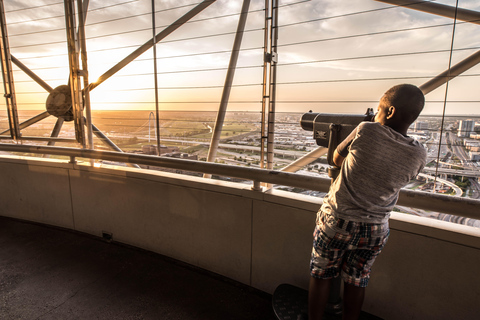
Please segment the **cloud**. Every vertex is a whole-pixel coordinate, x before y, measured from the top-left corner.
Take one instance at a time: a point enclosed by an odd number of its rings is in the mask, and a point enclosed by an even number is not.
[[[327,88],[329,98],[346,91],[373,100],[377,100],[379,81],[367,81],[373,79],[418,76],[433,76],[445,70],[448,64],[453,27],[451,19],[375,1],[355,0],[344,1],[332,0],[313,1],[286,0],[280,1],[279,16],[279,82],[311,81],[307,90],[298,85],[282,85],[281,95],[291,100],[301,100],[305,90],[312,99],[321,100],[326,96],[325,90],[316,90],[311,87]],[[218,0],[212,4],[157,45],[157,51],[159,72],[210,69],[216,69],[208,72],[181,73],[161,76],[164,84],[200,86],[207,83],[223,84],[243,0]],[[5,1],[12,54],[25,58],[24,63],[37,71],[40,76],[53,82],[65,83],[67,62],[63,10],[63,3],[49,6],[47,1]],[[104,1],[91,1],[87,19],[87,45],[89,57],[89,71],[92,78],[99,76],[152,37],[151,1],[108,0]],[[252,0],[242,47],[258,49],[242,51],[239,62],[240,66],[259,66],[255,68],[237,70],[235,83],[261,83],[261,67],[263,63],[264,0]],[[199,4],[199,0],[156,0],[156,24],[158,32]],[[453,53],[453,64],[475,51],[471,48],[480,47],[480,26],[467,23],[457,23],[454,46],[458,50]],[[153,53],[149,50],[116,75],[120,81],[128,78],[124,85],[140,86],[144,78],[152,79]],[[459,3],[462,7],[478,11],[480,7],[479,0],[464,0]],[[190,91],[184,90],[167,93],[187,96]],[[137,82],[131,80],[134,74],[142,74]],[[45,7],[25,10],[18,9],[41,5]],[[212,89],[213,101],[220,90]],[[479,80],[470,76],[472,87]],[[326,84],[329,79],[346,81]],[[26,59],[33,56],[48,56],[44,58]],[[471,72],[478,73],[478,65]],[[51,71],[58,69],[58,77]],[[441,1],[452,4],[456,1]],[[418,79],[419,84],[426,79]]]

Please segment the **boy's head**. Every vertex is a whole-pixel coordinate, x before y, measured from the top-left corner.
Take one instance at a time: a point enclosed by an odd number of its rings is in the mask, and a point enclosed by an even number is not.
[[[409,84],[400,84],[389,89],[382,97],[379,104],[377,113],[375,117],[375,121],[401,131],[406,131],[411,124],[415,121],[423,109],[425,102],[425,98],[423,93],[417,86]]]

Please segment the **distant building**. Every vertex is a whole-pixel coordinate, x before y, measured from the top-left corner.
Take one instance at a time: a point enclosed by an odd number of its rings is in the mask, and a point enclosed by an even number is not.
[[[169,153],[164,155],[167,157],[169,157],[183,159],[194,160],[198,160],[198,156],[196,155],[189,155],[188,153],[184,153],[176,152],[174,153]]]
[[[465,148],[470,151],[473,152],[480,152],[480,142],[475,140],[469,139],[465,139],[464,142]]]
[[[473,131],[474,132],[475,121],[471,120],[460,120],[459,125],[458,133],[458,137],[470,137],[470,135]]]
[[[426,121],[416,121],[414,124],[414,128],[413,128],[415,132],[422,131],[427,131],[429,128],[429,123]]]
[[[143,145],[142,148],[142,152],[145,154],[152,155],[156,155],[157,153],[157,146],[155,145]],[[160,148],[160,154],[165,154],[169,153],[178,152],[179,148],[177,147],[168,147],[164,145],[161,145]]]
[[[480,161],[480,152],[469,152],[469,156],[471,161]]]

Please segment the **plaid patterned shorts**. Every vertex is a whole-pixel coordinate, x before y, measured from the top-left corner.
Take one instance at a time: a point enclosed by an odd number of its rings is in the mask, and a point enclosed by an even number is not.
[[[371,268],[375,259],[386,244],[390,231],[387,223],[383,224],[375,224],[349,221],[326,215],[320,210],[317,217],[317,223],[313,234],[314,238],[310,267],[311,275],[318,278],[325,279],[329,279],[338,276],[341,269],[342,277],[346,283],[361,287],[366,287],[369,281]]]

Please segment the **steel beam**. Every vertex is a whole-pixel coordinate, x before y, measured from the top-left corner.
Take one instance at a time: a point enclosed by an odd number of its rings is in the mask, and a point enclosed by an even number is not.
[[[105,144],[105,145],[118,152],[123,153],[122,149],[120,148],[112,141],[105,135],[104,135],[102,131],[97,128],[93,123],[92,126],[92,130],[95,135],[99,138],[101,142]],[[128,164],[128,166],[133,167],[139,168],[139,166],[135,164]]]
[[[235,177],[249,180],[296,187],[327,192],[330,185],[330,179],[320,177],[300,175],[292,173],[236,166],[173,158],[105,151],[71,148],[6,144],[0,144],[0,151],[5,151],[27,153],[47,154],[114,161],[126,163],[136,163],[153,166],[171,168],[181,170],[213,174],[222,176]],[[401,189],[398,205],[406,206],[476,219],[480,219],[480,200],[476,199],[435,194]]]
[[[96,82],[90,84],[89,87],[90,91],[109,78],[149,49],[152,48],[154,42],[157,43],[169,35],[192,18],[216,1],[217,0],[205,0],[190,11],[159,33],[153,38],[141,46],[110,69],[100,76]]]
[[[225,118],[233,81],[243,37],[250,4],[250,0],[244,0],[238,24],[231,55],[227,73],[225,81],[221,100],[211,141],[208,155],[207,162],[214,162],[215,160],[221,135],[223,128]],[[209,178],[212,176],[206,175],[204,177]]]
[[[298,159],[281,169],[280,171],[287,172],[296,172],[324,155],[328,153],[328,148],[323,147],[319,147],[314,150],[310,152]]]
[[[3,0],[0,0],[0,26],[2,35],[0,41],[0,45],[2,68],[2,72],[4,87],[4,97],[5,97],[8,114],[9,124],[9,131],[12,139],[17,140],[21,135],[18,122],[18,118],[17,107],[14,83],[13,72],[11,63],[12,63],[9,45],[7,27],[6,23],[4,5]]]
[[[423,84],[419,87],[425,95],[426,94],[436,89],[447,82],[452,79],[480,63],[480,51],[478,51],[471,55],[442,73]]]
[[[153,52],[154,76],[155,98],[155,130],[156,134],[157,154],[159,157],[161,154],[160,131],[160,116],[159,108],[158,85],[158,80],[157,59],[157,55],[155,38],[156,30],[156,21],[155,12],[156,14],[155,5],[155,0],[151,0],[152,12],[152,40]],[[149,130],[150,128],[150,114],[149,116]],[[149,143],[150,141],[150,130],[149,132]]]
[[[428,1],[396,0],[374,0],[376,1],[404,7],[415,10],[463,21],[476,24],[480,24],[480,12],[441,4]],[[420,88],[424,94],[426,94],[436,89],[450,80],[461,74],[476,65],[480,63],[480,51],[475,53],[439,75],[420,86]]]
[[[81,14],[82,17],[83,15],[83,21],[86,21],[87,14],[88,12],[89,0],[83,0],[83,7],[81,11],[79,9],[79,12],[83,12]]]
[[[270,90],[270,94],[268,114],[268,121],[267,144],[267,169],[273,169],[274,149],[275,118],[276,112],[276,87],[277,65],[278,32],[278,0],[272,0],[272,26],[271,39],[270,41],[272,45],[271,60],[270,69],[271,67],[270,84],[269,82]]]
[[[266,169],[273,169],[274,141],[275,109],[276,79],[277,50],[278,30],[278,0],[265,0],[265,24],[264,47],[263,83],[262,111],[261,128],[260,165],[261,169],[265,167],[265,143],[267,148],[266,159]]]
[[[376,1],[409,8],[415,10],[450,18],[472,23],[476,24],[480,24],[480,12],[461,8],[456,8],[452,6],[445,5],[429,1],[402,0],[374,0]]]
[[[79,46],[78,44],[76,23],[75,0],[64,0],[66,29],[68,53],[69,67],[69,84],[71,92],[73,114],[75,130],[75,136],[79,144],[85,147],[85,131],[83,121],[84,121],[83,112],[83,105],[82,92],[80,84],[80,78],[79,57],[78,50]]]
[[[105,135],[104,136],[103,132],[99,129],[93,124],[92,125],[93,132],[100,140],[100,141],[112,149],[118,152],[123,152],[120,148]]]
[[[25,121],[18,125],[19,130],[25,129],[26,128],[50,116],[50,114],[46,111],[43,112]],[[0,135],[2,135],[8,132],[9,132],[9,130],[5,130],[7,131],[0,132]]]
[[[93,141],[92,118],[91,114],[90,91],[88,88],[89,83],[88,72],[88,61],[86,43],[85,26],[85,22],[88,9],[88,0],[87,0],[82,3],[82,0],[77,0],[78,16],[79,17],[78,36],[79,41],[81,50],[81,55],[83,84],[85,89],[87,90],[83,90],[83,100],[85,111],[86,124],[87,132],[87,146],[90,150],[94,148]]]
[[[19,138],[19,140],[26,141],[26,140],[31,141],[44,141],[48,142],[52,141],[57,142],[72,143],[76,143],[78,142],[74,139],[66,138],[60,138],[42,137],[23,136]],[[9,139],[6,137],[0,137],[0,140]]]
[[[64,123],[64,119],[62,118],[58,118],[54,127],[51,134],[51,138],[56,138],[58,137],[62,127]],[[48,142],[48,146],[54,146],[56,141],[55,140],[51,140]]]
[[[11,58],[12,62],[31,78],[41,86],[49,93],[50,93],[54,90],[50,86],[26,66],[22,63],[16,58],[12,55]]]
[[[260,132],[261,135],[260,140],[260,168],[265,168],[265,160],[266,126],[266,109],[269,103],[269,89],[268,85],[269,79],[269,73],[270,69],[269,66],[271,54],[271,47],[269,41],[270,38],[269,35],[271,31],[270,25],[271,21],[270,16],[270,0],[265,0],[264,40],[263,67],[262,95],[261,125]]]
[[[57,139],[62,127],[64,123],[64,118],[58,118],[52,131],[50,138],[48,141],[47,145],[50,146],[54,146],[56,142],[60,142]],[[49,158],[50,155],[46,154],[44,154],[43,157],[45,158]],[[75,142],[77,141],[75,140],[74,140]]]

